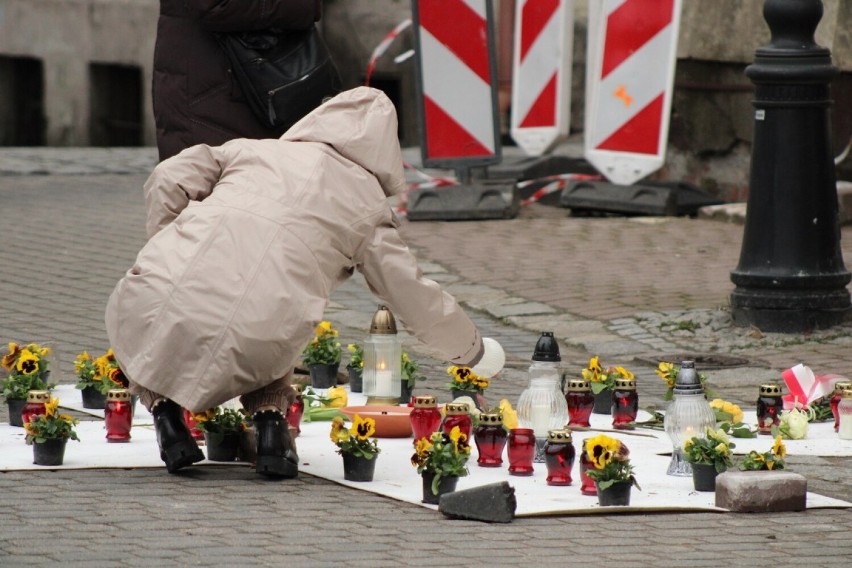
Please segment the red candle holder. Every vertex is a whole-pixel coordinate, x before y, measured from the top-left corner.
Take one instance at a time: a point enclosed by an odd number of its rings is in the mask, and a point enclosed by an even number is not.
[[[445,415],[442,426],[442,431],[449,435],[452,430],[455,426],[459,426],[460,431],[467,436],[468,442],[471,438],[472,422],[470,417],[468,405],[464,403],[446,403],[445,408],[446,417]]]
[[[783,409],[783,405],[780,386],[776,384],[764,384],[759,386],[759,396],[757,402],[757,412],[758,430],[760,434],[771,434],[772,427],[780,424],[780,413]]]
[[[37,416],[46,414],[46,409],[45,404],[50,401],[50,395],[49,391],[39,390],[32,390],[27,393],[26,402],[21,411],[22,423],[25,425]]]
[[[559,486],[569,486],[572,482],[571,472],[575,459],[575,451],[570,430],[550,430],[544,448],[544,456],[548,474],[546,481],[548,485]]]
[[[130,432],[132,424],[132,408],[130,392],[126,389],[113,389],[108,391],[104,411],[104,417],[107,434],[106,435],[107,442],[112,443],[121,443],[130,441]]]
[[[533,462],[536,446],[534,432],[532,428],[516,428],[509,431],[507,454],[510,464],[509,471],[510,475],[523,476],[530,476],[534,473]]]
[[[442,417],[440,412],[437,407],[436,398],[428,395],[414,396],[414,407],[410,414],[410,419],[415,445],[418,440],[430,437],[432,433],[440,430]]]
[[[502,413],[484,413],[480,415],[479,424],[474,432],[474,439],[478,452],[479,456],[477,460],[478,465],[484,467],[499,467],[503,465],[502,454],[507,443],[508,435],[503,425]]]
[[[590,383],[584,379],[570,379],[566,385],[566,392],[565,396],[568,408],[569,420],[569,425],[575,427],[590,427],[590,416],[594,408],[595,398],[591,391]]]
[[[839,432],[839,419],[838,404],[842,397],[842,394],[844,390],[852,388],[852,382],[840,381],[834,384],[834,391],[830,400],[830,406],[834,419],[834,428],[835,432]]]
[[[623,378],[616,379],[612,397],[613,403],[613,419],[612,426],[616,429],[628,429],[632,428],[638,413],[638,394],[636,390],[636,386],[635,379]]]
[[[579,462],[579,468],[581,484],[581,491],[582,495],[597,496],[597,490],[595,482],[592,478],[587,475],[587,471],[594,469],[594,466],[589,458],[585,449],[585,442],[584,440],[581,451]]]
[[[204,433],[196,427],[196,422],[193,416],[192,412],[184,408],[183,411],[183,415],[184,421],[188,428],[193,439],[200,445],[204,444]]]
[[[301,385],[295,385],[296,395],[295,400],[290,405],[288,409],[286,419],[290,427],[295,430],[296,435],[299,435],[301,431],[300,426],[305,407],[304,400],[302,396],[302,390]]]

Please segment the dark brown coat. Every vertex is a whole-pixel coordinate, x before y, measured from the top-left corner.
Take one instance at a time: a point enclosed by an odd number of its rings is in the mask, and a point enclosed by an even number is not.
[[[215,146],[235,138],[277,138],[284,132],[263,125],[255,118],[229,74],[226,60],[212,32],[249,31],[271,28],[290,29],[306,29],[321,17],[321,0],[242,0],[238,2],[226,0],[161,0],[154,59],[152,93],[157,142],[160,159],[164,160],[191,146],[202,143]]]

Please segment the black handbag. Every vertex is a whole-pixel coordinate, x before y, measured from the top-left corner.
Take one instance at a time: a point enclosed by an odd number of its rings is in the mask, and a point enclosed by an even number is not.
[[[279,32],[272,30],[257,32],[225,33],[215,34],[230,64],[230,70],[239,85],[252,111],[263,124],[272,127],[289,127],[322,103],[324,98],[336,95],[343,88],[340,76],[316,27],[312,26],[309,30]]]

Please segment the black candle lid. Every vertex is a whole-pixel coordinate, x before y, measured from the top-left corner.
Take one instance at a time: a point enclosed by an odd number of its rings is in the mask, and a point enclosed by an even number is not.
[[[535,346],[534,353],[532,357],[532,361],[540,361],[557,362],[561,361],[561,358],[558,345],[555,338],[553,332],[542,332]]]

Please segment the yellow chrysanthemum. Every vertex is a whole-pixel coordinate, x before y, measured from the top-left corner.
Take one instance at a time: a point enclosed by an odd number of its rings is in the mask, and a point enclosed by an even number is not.
[[[779,459],[783,459],[786,455],[786,447],[782,442],[782,438],[780,435],[775,438],[775,441],[772,448],[772,452],[775,457]]]
[[[353,431],[356,438],[361,441],[366,440],[370,437],[375,434],[375,420],[371,418],[362,418],[356,413],[353,419],[353,426],[351,430]]]

